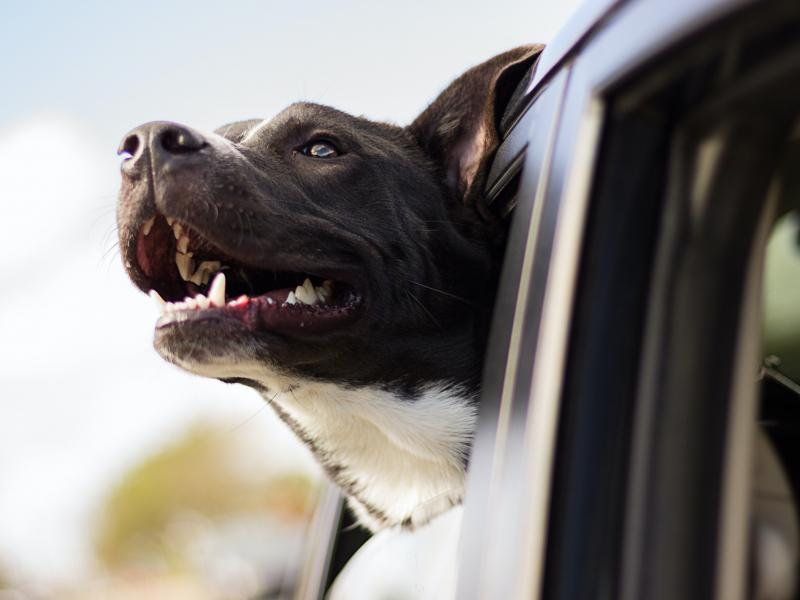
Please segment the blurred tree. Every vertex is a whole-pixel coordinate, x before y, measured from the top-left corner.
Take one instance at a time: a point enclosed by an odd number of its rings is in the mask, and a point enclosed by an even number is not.
[[[111,493],[101,512],[95,535],[96,554],[104,566],[115,571],[140,570],[168,572],[183,571],[186,557],[167,539],[170,524],[188,514],[200,515],[212,521],[235,515],[270,515],[295,522],[306,517],[314,491],[314,484],[306,475],[290,474],[254,479],[250,471],[242,468],[242,462],[247,460],[247,449],[240,438],[217,425],[197,424],[191,428],[175,443],[146,459],[127,473]]]

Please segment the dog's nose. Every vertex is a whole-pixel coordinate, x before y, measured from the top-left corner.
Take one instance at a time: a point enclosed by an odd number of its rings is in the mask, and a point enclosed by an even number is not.
[[[167,122],[151,122],[138,127],[126,134],[118,149],[118,155],[127,154],[122,164],[123,173],[129,173],[135,170],[148,154],[154,163],[165,163],[179,156],[196,153],[207,145],[205,139],[198,133],[189,128],[179,124]]]

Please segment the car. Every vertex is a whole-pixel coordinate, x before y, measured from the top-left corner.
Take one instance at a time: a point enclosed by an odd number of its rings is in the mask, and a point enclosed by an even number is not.
[[[798,535],[796,499],[800,490],[800,338],[800,281],[768,276],[775,260],[799,266],[797,214],[800,196],[800,4],[793,0],[600,0],[587,2],[547,48],[522,82],[500,124],[505,138],[496,155],[486,192],[491,209],[509,220],[510,231],[485,368],[479,422],[472,451],[456,573],[458,600],[511,598],[659,600],[793,598],[797,593]],[[367,534],[352,527],[335,491],[319,509],[313,547],[296,597],[320,599]],[[782,296],[786,318],[769,332],[774,319],[771,298]],[[780,232],[784,251],[775,259],[771,249]]]

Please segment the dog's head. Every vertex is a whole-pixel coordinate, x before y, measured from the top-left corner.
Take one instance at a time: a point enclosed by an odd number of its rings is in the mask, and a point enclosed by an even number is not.
[[[470,70],[452,84],[408,127],[402,128],[349,115],[311,102],[294,104],[270,120],[234,122],[208,134],[175,123],[159,122],[144,124],[126,135],[119,150],[124,154],[118,214],[120,245],[125,266],[133,282],[145,292],[153,290],[166,302],[156,328],[155,348],[168,360],[199,374],[248,383],[265,365],[279,373],[355,385],[400,383],[412,387],[434,379],[476,384],[501,247],[502,226],[482,209],[480,198],[489,162],[497,145],[498,85],[540,50],[531,46],[510,51]]]

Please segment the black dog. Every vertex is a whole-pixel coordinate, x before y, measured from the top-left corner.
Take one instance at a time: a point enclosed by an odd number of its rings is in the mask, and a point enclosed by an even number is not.
[[[156,328],[154,346],[165,359],[194,373],[254,387],[308,446],[347,495],[359,519],[373,530],[397,524],[413,527],[461,501],[480,381],[481,365],[504,239],[504,226],[484,208],[481,199],[488,167],[498,144],[497,123],[511,89],[542,47],[523,47],[504,53],[464,73],[407,128],[367,121],[318,104],[295,103],[271,120],[236,122],[207,135],[174,123],[149,123],[130,132],[122,142],[122,182],[118,212],[120,246],[125,266],[134,284],[154,297],[162,312]]]

